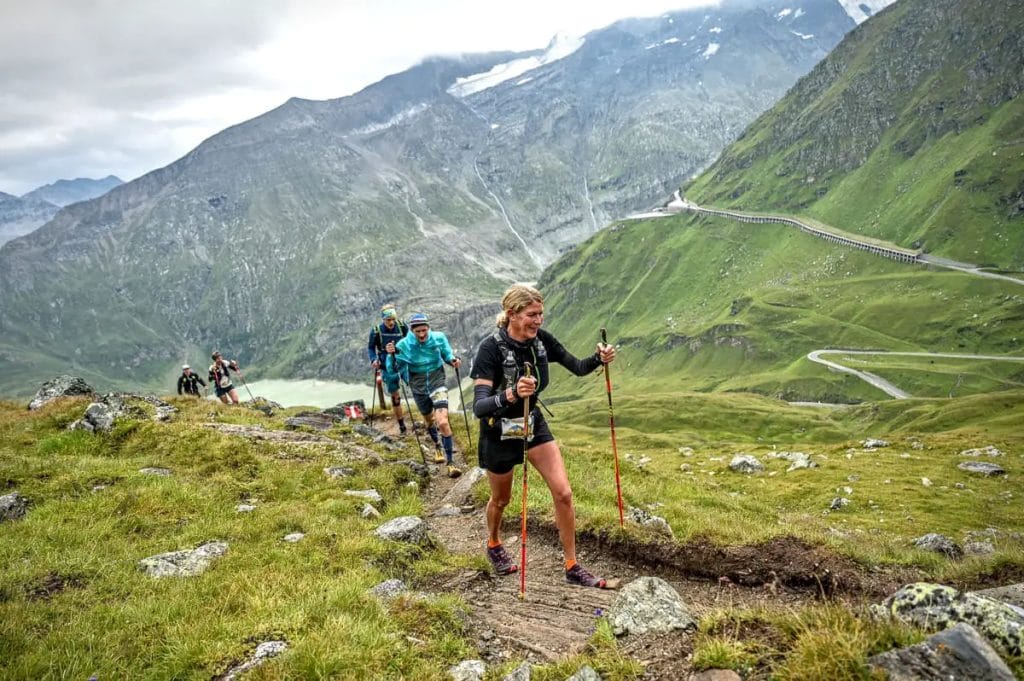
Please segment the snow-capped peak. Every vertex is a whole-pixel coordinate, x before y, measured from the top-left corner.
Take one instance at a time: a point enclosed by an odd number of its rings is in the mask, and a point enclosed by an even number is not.
[[[867,19],[895,2],[897,0],[838,0],[839,3],[850,17],[858,24],[860,24]]]
[[[584,38],[557,33],[549,43],[544,53],[538,56],[522,58],[496,65],[487,72],[475,74],[457,80],[446,92],[457,97],[463,97],[495,86],[503,82],[516,78],[529,71],[561,59],[571,54],[584,44]]]

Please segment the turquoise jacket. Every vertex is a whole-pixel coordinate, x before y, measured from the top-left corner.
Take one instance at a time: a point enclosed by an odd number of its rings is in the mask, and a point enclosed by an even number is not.
[[[444,333],[430,330],[424,342],[419,342],[412,330],[396,344],[397,353],[388,357],[389,362],[396,361],[398,371],[405,382],[409,384],[409,373],[428,373],[442,368],[443,363],[451,363],[454,359],[454,355],[448,340]]]

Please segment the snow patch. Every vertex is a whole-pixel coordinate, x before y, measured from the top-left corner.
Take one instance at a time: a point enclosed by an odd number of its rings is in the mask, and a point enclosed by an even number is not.
[[[521,79],[514,84],[516,85],[522,85],[529,82],[533,80],[532,76]]]
[[[493,87],[501,83],[518,77],[529,71],[562,59],[579,49],[585,43],[583,38],[559,34],[553,39],[544,53],[539,56],[522,58],[494,66],[490,71],[458,79],[447,91],[451,95],[461,98]]]
[[[722,28],[717,26],[710,29],[709,28],[709,33],[720,33],[722,32]]]
[[[804,40],[812,39],[815,36],[812,34],[803,34],[799,32],[795,31],[789,31],[794,35],[795,35]]]
[[[373,123],[350,131],[345,135],[353,135],[357,136],[375,133],[406,121],[414,117],[428,108],[428,104],[424,103],[420,103],[409,108],[393,116],[385,122],[379,123]]]
[[[797,19],[805,14],[804,10],[802,8],[798,8],[793,15],[793,19]]]
[[[894,3],[897,0],[838,0],[840,4],[846,12],[857,24],[861,24],[870,17]]]
[[[787,8],[782,10],[776,14],[776,20],[780,20],[793,13],[793,9]]]
[[[673,37],[663,41],[659,43],[655,43],[647,46],[643,49],[648,50],[661,46],[680,42],[679,38]]]
[[[705,50],[702,55],[706,60],[718,52],[720,45],[717,43],[710,43]]]

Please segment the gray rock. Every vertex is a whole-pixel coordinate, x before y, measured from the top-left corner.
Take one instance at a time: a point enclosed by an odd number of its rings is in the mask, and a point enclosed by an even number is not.
[[[965,461],[958,464],[958,469],[971,473],[989,476],[1006,475],[1006,471],[1001,467],[992,463],[977,461]]]
[[[401,579],[389,579],[374,586],[370,591],[372,595],[383,600],[391,600],[407,590],[406,584]]]
[[[830,510],[839,510],[846,507],[851,503],[849,499],[844,497],[836,497],[831,501],[830,506]]]
[[[224,555],[228,549],[228,543],[220,541],[210,541],[192,550],[183,550],[161,554],[145,558],[139,561],[140,568],[150,575],[158,578],[178,576],[196,576],[205,571],[215,559]]]
[[[983,456],[996,457],[1000,457],[1004,455],[1002,451],[991,445],[989,445],[984,447],[965,450],[960,452],[961,456],[979,457]]]
[[[746,454],[736,454],[730,462],[729,467],[732,471],[747,474],[764,471],[765,467],[756,457]]]
[[[448,669],[450,677],[455,681],[482,681],[487,668],[482,660],[466,660]]]
[[[808,454],[801,452],[793,452],[783,451],[781,452],[772,452],[767,454],[767,458],[774,459],[784,459],[791,463],[786,472],[802,469],[816,468],[818,465],[810,459]]]
[[[376,489],[368,489],[366,490],[346,490],[343,495],[364,499],[370,502],[379,504],[383,502],[383,498]]]
[[[80,430],[88,432],[94,432],[95,429],[93,425],[83,419],[77,419],[67,426],[67,430],[72,431],[76,431]]]
[[[973,541],[965,543],[963,550],[966,555],[978,556],[989,555],[995,553],[995,547],[991,542],[985,541]]]
[[[353,426],[352,431],[355,433],[374,439],[385,434],[377,429],[361,423]]]
[[[93,426],[94,430],[102,432],[109,432],[112,428],[118,412],[108,404],[101,402],[94,402],[89,405],[86,410],[83,419]]]
[[[914,583],[903,587],[879,605],[870,606],[874,615],[881,617],[891,617],[929,630],[946,629],[960,622],[971,624],[981,635],[998,648],[1012,655],[1021,655],[1024,642],[1024,616],[1005,603],[977,594],[959,591],[949,586],[927,583]]]
[[[585,665],[574,674],[566,679],[566,681],[602,681],[602,677],[591,667],[589,665]]]
[[[411,460],[402,460],[394,462],[395,464],[405,466],[411,470],[416,475],[422,477],[428,477],[430,474],[430,469],[425,465],[423,463]]]
[[[921,549],[942,554],[950,558],[958,558],[962,556],[963,552],[961,548],[950,538],[940,534],[934,533],[930,533],[914,539],[914,545]]]
[[[978,595],[987,597],[1001,602],[1010,606],[1024,615],[1024,583],[1018,583],[977,591]]]
[[[890,446],[890,442],[885,440],[879,439],[870,438],[865,440],[861,443],[864,449],[884,448]]]
[[[333,466],[331,467],[325,467],[323,470],[326,476],[332,479],[336,479],[354,476],[356,473],[355,469],[348,467],[343,467]]]
[[[421,518],[414,516],[402,516],[391,520],[375,529],[375,534],[382,539],[420,545],[429,543],[426,524]]]
[[[256,509],[256,505],[252,504],[240,504],[236,506],[236,512],[243,513],[248,513],[252,512]]]
[[[36,410],[48,403],[62,397],[89,396],[96,396],[95,391],[81,378],[68,375],[60,375],[48,381],[44,382],[28,405],[28,410]]]
[[[690,629],[695,627],[696,623],[677,592],[665,581],[657,577],[639,577],[628,584],[618,593],[608,611],[608,618],[615,635],[632,634],[643,634],[647,632],[667,632],[678,629]]]
[[[163,477],[167,477],[172,476],[173,472],[169,469],[160,467],[146,467],[138,470],[139,472],[146,475],[151,475]]]
[[[531,675],[531,664],[525,660],[519,667],[503,677],[501,681],[530,681]]]
[[[433,514],[434,517],[452,517],[461,515],[461,509],[450,504],[446,504],[436,510]]]
[[[305,534],[300,532],[287,534],[281,539],[285,542],[290,543],[296,543],[305,538]]]
[[[293,429],[301,427],[307,427],[322,431],[330,430],[333,426],[344,421],[331,414],[319,412],[301,412],[285,420],[284,424],[286,428]]]
[[[381,513],[375,507],[370,504],[365,504],[361,511],[361,517],[365,519],[377,518],[381,518]]]
[[[969,679],[973,681],[1014,681],[1014,675],[992,647],[985,641],[973,627],[965,623],[958,623],[952,627],[934,635],[922,643],[873,656],[867,661],[871,668],[884,671],[890,681],[947,681],[951,679]]]
[[[662,517],[652,514],[648,511],[630,506],[628,510],[629,519],[641,526],[647,527],[659,533],[669,537],[674,537],[673,530],[667,521]]]
[[[244,662],[231,668],[224,676],[219,678],[223,681],[235,681],[239,675],[256,667],[262,664],[268,659],[277,655],[287,649],[288,645],[286,641],[277,640],[264,642],[259,644],[251,657]]]
[[[28,505],[27,499],[15,491],[0,497],[0,522],[21,519],[27,513]]]
[[[484,470],[478,467],[471,467],[460,477],[458,481],[448,492],[442,501],[444,503],[462,507],[472,501],[472,488],[476,482],[485,477],[486,473]]]

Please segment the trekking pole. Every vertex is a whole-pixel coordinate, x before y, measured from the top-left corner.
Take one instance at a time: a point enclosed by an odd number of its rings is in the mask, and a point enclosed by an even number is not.
[[[238,367],[237,369],[237,362],[236,364],[235,371],[239,376],[242,380],[243,384],[250,396],[251,401],[255,402],[255,399],[242,373]]]
[[[623,505],[621,488],[619,464],[617,449],[614,418],[612,402],[612,390],[610,378],[609,368],[607,363],[602,362],[606,381],[606,386],[609,414],[611,439],[613,452],[615,477],[619,515],[620,519],[620,528],[624,527]],[[600,330],[601,341],[602,345],[607,346],[606,329],[602,327]]]
[[[373,390],[371,400],[371,408],[368,415],[369,426],[372,427],[373,423],[373,412],[375,404],[376,394],[376,390]],[[374,368],[374,383],[379,386],[379,380],[380,372],[379,368]]]
[[[523,452],[524,456],[523,469],[521,512],[521,552],[520,585],[519,600],[525,600],[527,556],[527,508],[528,482],[528,443],[530,432],[529,418],[530,414],[530,397],[524,398]],[[531,363],[524,363],[524,374],[528,379],[531,375]]]
[[[424,465],[428,465],[425,453],[420,442],[420,439],[416,430],[416,423],[414,415],[414,403],[410,402],[406,387],[406,383],[401,380],[401,375],[399,371],[399,383],[401,386],[403,395],[405,399],[413,432],[417,443],[417,447],[420,452]],[[397,358],[398,353],[396,351],[395,366],[396,370],[398,369]]]
[[[459,387],[461,408],[463,413],[467,432],[467,436],[470,448],[474,447],[470,428],[467,415],[462,386],[461,377],[458,367],[454,367]]]

